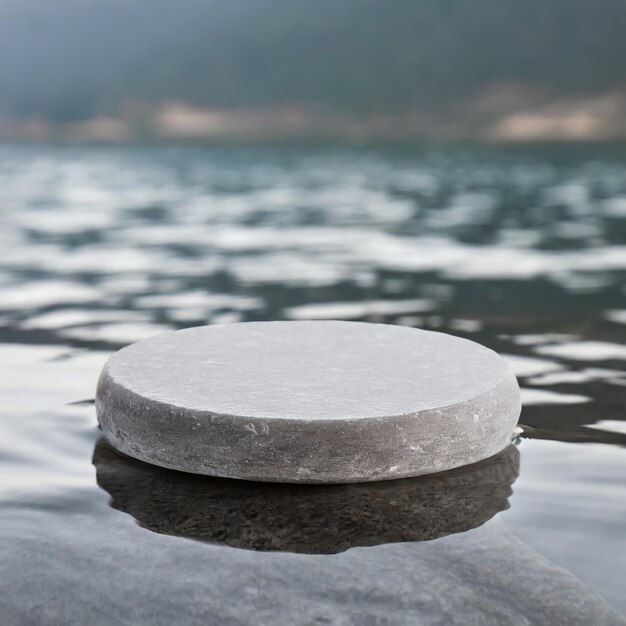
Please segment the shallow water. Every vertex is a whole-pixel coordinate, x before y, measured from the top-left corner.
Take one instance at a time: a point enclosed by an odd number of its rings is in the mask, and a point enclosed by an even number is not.
[[[253,623],[620,623],[609,607],[626,614],[626,292],[626,149],[614,147],[495,150],[462,148],[382,149],[312,148],[268,149],[0,147],[0,540],[1,612],[9,623],[83,623],[86,610],[95,623]],[[122,458],[100,441],[92,400],[98,371],[111,350],[169,328],[252,320],[309,318],[375,321],[441,330],[479,341],[505,355],[519,376],[524,398],[520,441],[505,457],[443,477],[402,481],[385,487],[265,488],[175,474]]]

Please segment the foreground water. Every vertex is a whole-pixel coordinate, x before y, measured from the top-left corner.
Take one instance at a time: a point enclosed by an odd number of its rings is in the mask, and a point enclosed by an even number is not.
[[[397,150],[5,147],[0,147],[0,551],[0,614],[8,624],[208,623],[477,623],[621,623],[617,612],[626,612],[626,348],[626,149],[611,147],[503,151],[462,148]],[[520,440],[502,455],[480,465],[441,476],[367,486],[298,488],[262,486],[179,475],[121,457],[99,437],[92,400],[98,371],[109,353],[126,343],[172,328],[252,319],[360,319],[441,330],[478,341],[506,355],[521,380],[524,403]]]

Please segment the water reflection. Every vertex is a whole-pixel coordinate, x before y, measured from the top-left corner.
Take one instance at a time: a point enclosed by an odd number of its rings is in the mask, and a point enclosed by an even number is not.
[[[111,506],[134,517],[140,525],[155,532],[220,543],[239,548],[319,554],[339,553],[353,547],[408,541],[425,541],[468,530],[481,525],[506,508],[519,470],[519,453],[515,446],[511,446],[501,454],[471,466],[432,476],[375,483],[323,486],[270,484],[214,478],[176,472],[143,463],[118,452],[102,437],[96,444],[93,457],[99,486],[112,496]]]

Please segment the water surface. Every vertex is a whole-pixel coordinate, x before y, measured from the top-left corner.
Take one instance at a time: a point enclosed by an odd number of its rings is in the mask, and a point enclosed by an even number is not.
[[[537,623],[536,609],[544,623],[559,623],[552,612],[561,604],[560,620],[584,619],[585,611],[571,611],[575,597],[589,597],[595,618],[618,624],[609,607],[626,613],[626,372],[626,149],[612,146],[502,150],[461,147],[406,149],[292,148],[131,148],[0,146],[0,509],[0,573],[4,590],[0,608],[15,623],[80,623],[80,615],[92,610],[92,623],[199,622],[211,615],[218,623],[299,623],[395,623],[419,619],[433,623]],[[452,476],[384,488],[283,492],[177,475],[119,457],[100,440],[92,400],[98,371],[109,353],[128,343],[171,328],[267,319],[344,319],[391,323],[443,331],[476,340],[502,353],[515,369],[523,389],[522,436],[510,459]],[[287,590],[276,609],[276,585]],[[230,582],[211,577],[220,567]],[[185,599],[176,604],[167,589]]]

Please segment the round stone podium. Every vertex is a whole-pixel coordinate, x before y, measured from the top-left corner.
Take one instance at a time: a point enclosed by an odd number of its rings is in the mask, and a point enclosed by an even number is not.
[[[492,351],[476,343],[446,334],[390,325],[334,321],[260,322],[198,327],[167,333],[135,343],[112,355],[102,370],[95,399],[99,423],[110,442],[124,454],[163,467],[205,475],[271,482],[331,483],[385,480],[440,472],[479,461],[501,452],[509,445],[520,410],[519,384],[505,361]]]

